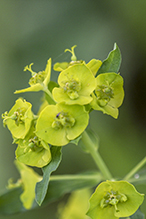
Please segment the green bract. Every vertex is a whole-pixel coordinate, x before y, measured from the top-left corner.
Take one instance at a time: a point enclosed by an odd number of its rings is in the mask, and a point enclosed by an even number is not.
[[[91,60],[87,63],[87,67],[90,69],[94,76],[95,76],[97,72],[101,66],[102,65],[102,61],[100,60],[93,59]]]
[[[75,139],[76,138],[84,131],[88,124],[89,116],[87,112],[85,110],[84,106],[76,105],[71,105],[73,106],[62,104],[59,104],[55,105],[49,105],[42,110],[37,121],[36,128],[36,135],[40,138],[52,145],[58,146],[62,146],[67,144],[71,140]]]
[[[22,183],[20,184],[19,182],[20,186],[21,184],[23,189],[24,190],[20,197],[21,202],[22,200],[23,205],[26,209],[30,209],[32,207],[35,197],[35,189],[36,183],[42,180],[42,177],[40,176],[30,168],[28,167],[24,164],[18,161],[15,161],[15,164],[20,173],[21,177],[21,179],[17,181]],[[11,183],[9,183],[8,188],[10,188],[10,189],[15,187],[15,184]],[[17,184],[19,183],[15,183]]]
[[[51,57],[47,62],[47,63],[46,67],[44,71],[41,71],[37,73],[32,70],[31,67],[33,64],[32,62],[28,67],[27,65],[24,69],[25,72],[27,70],[31,72],[32,76],[29,81],[30,87],[20,90],[16,90],[15,93],[15,94],[19,93],[35,91],[38,91],[46,89],[47,86],[50,80],[51,72]]]
[[[9,112],[5,112],[2,116],[4,120],[3,121],[4,125],[7,125],[8,128],[11,132],[14,138],[20,139],[20,138],[24,139],[24,138],[27,134],[31,126],[31,125],[33,118],[33,114],[31,110],[32,106],[29,102],[27,102],[21,98],[20,98],[18,99],[17,99],[15,104]]]
[[[96,87],[96,80],[92,73],[86,65],[87,64],[84,63],[80,64],[75,64],[72,66],[61,72],[58,78],[58,82],[60,86],[60,88],[54,88],[52,93],[54,98],[56,102],[64,102],[69,105],[74,104],[84,105],[89,103],[92,101],[92,97],[90,95],[94,90]]]
[[[135,213],[136,211],[142,203],[144,199],[144,195],[137,192],[134,186],[131,184],[125,181],[105,181],[107,182],[102,182],[96,189],[95,193],[91,196],[90,201],[90,207],[87,213],[87,215],[91,217],[93,219],[117,219],[121,217],[127,217]]]
[[[53,68],[55,71],[59,71],[59,72],[68,68],[70,64],[68,62],[64,62],[60,63],[58,62],[54,64]]]
[[[31,166],[42,167],[48,164],[51,160],[51,154],[49,145],[44,141],[40,139],[34,134],[34,130],[31,130],[25,138],[24,140],[22,139],[21,138],[18,142],[18,146],[16,150],[16,159],[23,163]]]
[[[97,86],[94,93],[92,94],[93,100],[91,103],[92,108],[96,110],[99,110],[106,114],[110,115],[115,118],[119,117],[118,116],[118,107],[122,104],[124,96],[123,83],[123,79],[119,74],[113,73],[105,73],[98,75],[96,79],[97,85]]]

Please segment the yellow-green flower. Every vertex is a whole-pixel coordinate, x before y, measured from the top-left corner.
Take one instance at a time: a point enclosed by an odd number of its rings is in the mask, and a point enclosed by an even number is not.
[[[44,141],[40,139],[34,134],[34,130],[32,129],[31,129],[27,136],[26,135],[25,139],[21,139],[17,142],[18,144],[18,146],[15,153],[16,155],[17,160],[27,165],[33,166],[40,167],[40,168],[47,165],[51,160],[51,154],[49,145]]]
[[[89,116],[87,112],[85,110],[84,106],[76,105],[71,105],[73,106],[62,104],[58,104],[54,105],[49,105],[42,110],[37,121],[36,128],[36,135],[43,140],[52,145],[58,146],[62,146],[68,144],[70,140],[74,140],[76,138],[84,131],[88,124]]]
[[[123,83],[123,79],[119,74],[113,73],[104,73],[99,75],[98,75],[96,79],[97,85],[95,90],[93,94],[92,93],[93,100],[91,103],[91,105],[94,110],[98,110],[101,111],[106,114],[110,115],[115,118],[119,117],[118,116],[118,107],[122,104],[124,96]]]
[[[15,184],[11,182],[13,181],[9,181],[9,184],[7,188],[11,189],[15,187],[21,186],[22,186],[23,190],[23,192],[20,197],[21,202],[22,201],[24,208],[29,209],[31,208],[35,199],[35,189],[36,183],[42,180],[42,177],[40,176],[32,169],[28,167],[24,164],[17,160],[16,159],[15,164],[17,168],[20,173],[21,177],[22,178],[17,181],[19,182],[16,182],[16,186],[15,185]]]
[[[7,125],[8,128],[12,134],[13,137],[17,139],[21,139],[20,138],[24,139],[24,138],[27,134],[28,133],[31,126],[32,121],[34,117],[32,111],[31,112],[32,105],[28,102],[21,98],[17,99],[15,104],[9,112],[5,112],[2,116],[4,125]]]
[[[66,69],[61,72],[58,78],[58,83],[60,86],[59,88],[55,87],[52,92],[54,100],[59,103],[61,102],[65,102],[65,103],[70,105],[75,104],[83,105],[87,104],[91,102],[93,98],[90,96],[93,91],[95,90],[96,86],[96,80],[93,74],[90,70],[86,65],[87,64],[83,63],[81,64],[75,64],[72,66]]]
[[[30,71],[32,76],[29,81],[30,87],[24,89],[18,90],[15,91],[15,94],[19,93],[35,91],[39,91],[41,90],[45,91],[46,88],[50,80],[51,72],[51,57],[47,62],[47,63],[46,67],[44,71],[41,71],[37,73],[32,70],[31,67],[33,64],[32,62],[28,67],[27,65],[24,69],[25,72],[26,70]]]
[[[107,182],[102,182],[96,189],[93,195],[91,196],[90,201],[90,207],[87,213],[88,217],[89,216],[93,219],[118,219],[122,217],[128,217],[136,212],[139,207],[142,203],[144,199],[144,195],[137,192],[134,186],[126,181],[105,181]]]
[[[89,218],[86,214],[86,212],[88,208],[88,200],[91,194],[91,191],[88,189],[82,189],[74,192],[70,195],[69,200],[68,200],[66,205],[65,206],[59,205],[58,213],[59,215],[59,219],[89,219]]]

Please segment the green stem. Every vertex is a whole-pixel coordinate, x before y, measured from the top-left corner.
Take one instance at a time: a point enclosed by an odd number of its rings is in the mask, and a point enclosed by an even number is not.
[[[145,184],[146,180],[146,176],[145,175],[143,176],[139,176],[139,174],[137,174],[137,178],[133,177],[128,180],[128,182],[132,183]]]
[[[33,119],[36,120],[37,120],[39,116],[37,115],[33,115]]]
[[[52,181],[53,180],[59,180],[57,181],[61,180],[65,180],[63,181],[70,180],[92,180],[99,181],[103,180],[103,178],[101,174],[97,173],[97,174],[90,175],[92,174],[86,175],[56,175],[50,176],[50,180]]]
[[[144,157],[144,159],[139,162],[128,174],[124,177],[124,180],[128,180],[137,172],[146,164],[146,157]]]
[[[82,135],[82,141],[84,144],[87,150],[89,151],[97,166],[100,170],[105,179],[109,179],[109,180],[113,179],[113,178],[106,165],[101,157],[99,153],[96,149],[91,139],[87,133],[87,132],[84,131]]]
[[[49,96],[54,104],[56,104],[56,103],[53,98],[52,94],[44,84],[41,86],[43,87],[43,91]]]

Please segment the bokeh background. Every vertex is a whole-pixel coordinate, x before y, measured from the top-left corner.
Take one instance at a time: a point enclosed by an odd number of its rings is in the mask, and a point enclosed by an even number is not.
[[[123,59],[120,71],[122,76],[124,77],[125,99],[123,104],[120,108],[120,112],[118,120],[112,118],[99,112],[91,112],[90,126],[98,135],[100,139],[100,152],[114,176],[122,177],[144,157],[146,153],[146,67],[146,0],[124,0],[120,1],[114,0],[37,0],[1,0],[0,3],[0,103],[0,114],[12,107],[15,101],[20,95],[15,95],[14,90],[28,87],[29,72],[23,72],[24,66],[33,62],[35,71],[44,70],[47,59],[52,57],[53,63],[70,59],[70,53],[63,53],[65,49],[77,44],[76,52],[77,58],[87,61],[93,58],[104,60],[113,48],[115,42],[117,43],[121,51]],[[15,167],[13,164],[15,147],[12,143],[11,135],[7,129],[3,129],[2,120],[0,122],[0,192],[3,192],[9,178],[17,179],[19,176]],[[63,147],[63,160],[56,174],[76,173],[96,168],[90,156],[83,153],[77,146],[71,145]],[[43,208],[8,217],[0,216],[0,218],[19,219],[33,218],[38,219],[56,219],[56,207],[58,202]],[[33,111],[36,113],[39,107],[41,97],[43,93],[28,93],[21,96],[33,103]],[[146,185],[137,187],[140,192],[146,192]],[[52,79],[56,80],[57,75],[54,71]],[[145,211],[146,201],[142,207],[143,212]]]

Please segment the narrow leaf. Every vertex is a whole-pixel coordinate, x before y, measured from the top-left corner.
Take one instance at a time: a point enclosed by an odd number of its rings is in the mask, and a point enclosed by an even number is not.
[[[0,196],[0,215],[14,214],[15,213],[26,211],[26,210],[23,206],[21,201],[20,200],[20,195],[21,195],[23,191],[21,187],[17,187],[17,188],[10,190],[9,190],[5,193]]]
[[[112,72],[118,73],[120,68],[121,62],[121,53],[116,43],[114,45],[114,49],[110,52],[107,58],[107,59],[104,60],[100,68],[97,73],[98,74]]]
[[[49,183],[49,181],[51,173],[57,169],[61,161],[62,157],[61,151],[61,147],[56,147],[52,146],[51,149],[52,159],[50,163],[46,166],[42,168],[43,174],[43,180],[37,183],[36,186],[36,200],[39,205],[41,205],[46,195]]]

